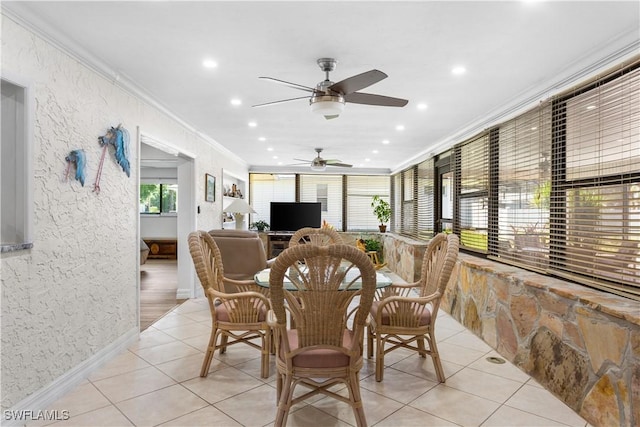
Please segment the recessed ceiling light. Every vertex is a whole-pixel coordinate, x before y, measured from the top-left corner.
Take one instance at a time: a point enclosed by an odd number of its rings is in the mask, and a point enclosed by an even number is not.
[[[405,126],[403,125],[398,125],[394,128],[398,131],[402,131],[405,130]]]
[[[377,150],[373,150],[372,153],[374,154],[378,154],[379,151]]]
[[[267,151],[273,151],[273,147],[269,147],[268,146]]]
[[[274,159],[278,159],[278,156],[273,155],[275,156],[271,157]]]
[[[250,127],[257,127],[257,123],[253,121],[251,122],[249,122],[248,125]]]
[[[429,106],[425,103],[419,103],[416,108],[419,110],[426,110],[428,107]]]
[[[211,59],[205,59],[204,61],[203,59],[202,65],[206,68],[213,69],[217,67],[218,66],[217,62]]]
[[[381,143],[386,145],[390,143],[390,141],[385,139],[386,140],[381,141],[383,142]]]
[[[278,162],[278,165],[282,165],[284,163],[282,162]]]
[[[264,137],[259,137],[258,140],[262,142],[266,141],[266,138]],[[270,148],[271,150],[273,149],[271,148]]]
[[[365,158],[365,162],[369,162],[370,160],[370,158]]]
[[[241,100],[237,98],[234,98],[230,100],[231,104],[231,105],[235,106],[239,106],[243,103],[242,102]]]
[[[461,75],[465,73],[466,73],[466,68],[462,66],[456,66],[450,71],[455,75]]]

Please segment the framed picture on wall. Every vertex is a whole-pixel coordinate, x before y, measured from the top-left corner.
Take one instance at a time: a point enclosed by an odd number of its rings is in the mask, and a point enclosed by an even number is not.
[[[205,174],[205,200],[208,202],[215,202],[215,176],[213,176],[209,174]]]

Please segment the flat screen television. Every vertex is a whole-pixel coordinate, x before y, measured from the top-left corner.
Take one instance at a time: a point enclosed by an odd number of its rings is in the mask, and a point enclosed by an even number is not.
[[[307,227],[319,228],[321,225],[321,202],[271,202],[270,207],[270,231],[281,232],[294,232],[300,228]]]

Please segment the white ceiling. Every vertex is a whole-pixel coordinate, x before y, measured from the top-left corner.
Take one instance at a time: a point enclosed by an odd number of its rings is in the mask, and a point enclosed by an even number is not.
[[[276,165],[297,163],[294,158],[313,159],[315,147],[324,147],[323,158],[339,159],[360,168],[394,171],[437,152],[553,94],[611,64],[640,52],[640,1],[505,2],[383,1],[330,2],[212,1],[113,2],[77,1],[16,2],[2,1],[2,6],[119,82],[139,90],[178,117],[246,161],[252,170],[280,170]],[[263,75],[311,87],[325,78],[315,61],[321,57],[335,57],[339,63],[330,80],[336,81],[376,68],[390,77],[362,91],[409,99],[407,107],[399,108],[347,104],[340,118],[328,121],[310,112],[306,99],[262,108],[251,108],[255,104],[302,96],[305,92],[257,79]],[[205,69],[201,62],[208,57],[219,63],[216,69]],[[455,65],[465,65],[467,73],[457,77],[450,72]],[[242,106],[232,107],[231,98],[242,99]],[[418,103],[427,103],[427,110],[417,110]],[[250,120],[258,123],[255,128],[248,127]],[[396,125],[404,125],[404,131],[396,131]]]

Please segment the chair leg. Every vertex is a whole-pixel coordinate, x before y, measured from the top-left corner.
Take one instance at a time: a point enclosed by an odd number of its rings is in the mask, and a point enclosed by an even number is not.
[[[215,349],[217,338],[218,332],[217,328],[213,327],[211,331],[209,343],[205,355],[201,369],[200,376],[205,378],[208,374],[208,371],[212,360]]]
[[[285,426],[290,408],[293,393],[292,382],[292,378],[286,375],[283,380],[283,386],[278,404],[276,419],[274,423],[275,427],[281,427]]]
[[[376,353],[375,368],[376,374],[375,372],[377,382],[381,382],[383,380],[384,362],[384,342],[378,333],[376,336]]]
[[[423,358],[426,358],[427,353],[425,345],[425,341],[424,338],[418,338],[416,342],[419,355]]]
[[[262,338],[261,361],[261,378],[268,378],[269,374],[269,358],[271,351],[271,331],[267,330]]]
[[[445,383],[446,379],[437,347],[435,338],[433,335],[428,339],[430,347],[431,353],[431,358],[432,358],[437,377],[440,383]]]
[[[374,333],[371,325],[370,324],[367,328],[367,356],[369,359],[373,357],[373,349]]]
[[[222,354],[226,353],[227,345],[228,341],[228,337],[226,334],[222,334],[220,348],[220,354]]]
[[[347,384],[350,396],[351,403],[354,413],[356,419],[357,427],[366,427],[367,425],[363,404],[361,396],[360,391],[359,375],[357,371],[349,374],[349,380]]]

